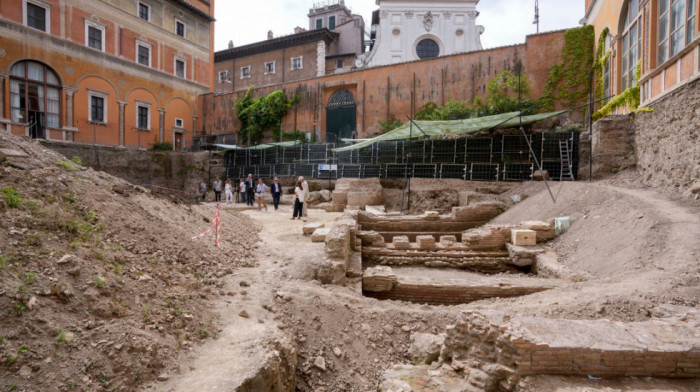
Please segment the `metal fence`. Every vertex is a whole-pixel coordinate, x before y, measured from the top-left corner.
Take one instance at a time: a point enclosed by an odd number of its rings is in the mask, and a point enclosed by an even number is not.
[[[527,145],[529,141],[537,158],[552,179],[560,180],[562,162],[559,141],[566,140],[571,154],[574,177],[577,176],[579,160],[579,133],[538,133],[527,136],[527,141],[523,135],[501,135],[486,137],[434,140],[393,141],[379,142],[365,148],[337,153],[333,152],[334,144],[307,144],[290,147],[273,147],[265,149],[247,149],[231,150],[225,153],[227,177],[232,178],[252,174],[257,178],[300,176],[311,178],[373,178],[397,179],[405,176],[427,178],[450,178],[477,181],[519,181],[530,180],[537,169],[535,161]]]

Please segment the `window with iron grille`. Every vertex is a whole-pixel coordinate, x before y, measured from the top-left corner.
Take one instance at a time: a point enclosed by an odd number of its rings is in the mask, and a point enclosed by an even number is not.
[[[148,21],[150,20],[150,8],[147,4],[139,3],[138,12],[138,17],[142,19]]]
[[[301,69],[303,65],[302,62],[302,57],[291,58],[292,64],[292,70]]]
[[[47,12],[46,8],[28,2],[26,3],[27,17],[27,26],[46,32],[47,30]]]
[[[268,74],[275,73],[275,63],[273,62],[267,62],[269,63],[265,63],[265,73]]]
[[[439,45],[432,39],[427,38],[422,40],[417,44],[416,51],[417,54],[420,59],[427,59],[434,58],[439,56],[440,50]]]
[[[95,49],[102,51],[103,49],[103,37],[104,31],[92,26],[88,26],[88,46]]]
[[[344,66],[344,60],[342,59],[337,59],[336,62],[336,68],[339,69],[343,68]]]
[[[91,96],[91,110],[90,114],[91,114],[90,120],[94,122],[103,123],[105,122],[104,110],[104,106],[105,101],[104,97],[96,96]]]
[[[139,105],[137,108],[137,128],[145,130],[149,130],[149,109],[147,106],[143,106]]]
[[[250,77],[250,66],[246,66],[248,67],[242,67],[241,70],[241,78],[246,78]]]
[[[139,64],[147,66],[151,67],[150,66],[150,48],[146,46],[138,44],[137,43],[138,53],[137,60]]]
[[[185,37],[185,24],[179,21],[176,21],[176,34],[181,37]]]

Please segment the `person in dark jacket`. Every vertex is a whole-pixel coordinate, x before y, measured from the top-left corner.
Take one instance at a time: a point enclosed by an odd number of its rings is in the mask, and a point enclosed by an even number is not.
[[[276,210],[278,210],[278,208],[280,200],[282,193],[282,187],[277,177],[275,177],[273,183],[271,187],[271,192],[273,200],[274,208]]]
[[[251,206],[255,206],[254,205],[255,196],[254,195],[256,186],[252,174],[249,174],[245,183],[246,197],[247,205]]]

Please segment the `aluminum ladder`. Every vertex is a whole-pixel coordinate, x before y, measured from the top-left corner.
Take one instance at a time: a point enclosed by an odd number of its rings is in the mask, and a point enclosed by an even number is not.
[[[568,140],[563,140],[559,139],[560,159],[561,163],[560,174],[560,181],[574,181],[573,171],[573,167],[571,161],[571,157]]]

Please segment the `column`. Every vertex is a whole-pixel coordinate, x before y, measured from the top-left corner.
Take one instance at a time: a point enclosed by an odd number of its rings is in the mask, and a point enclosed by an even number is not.
[[[127,103],[128,102],[122,101],[118,101],[119,107],[119,147],[124,147],[125,145],[125,107]]]
[[[65,128],[74,128],[74,95],[77,90],[76,88],[68,87],[64,87],[66,102],[66,121]]]
[[[193,119],[192,134],[193,139],[192,142],[192,146],[190,147],[194,148],[196,132],[196,122],[198,117],[197,116],[193,116],[192,119]],[[183,149],[185,146],[185,138],[183,134]]]
[[[164,129],[165,123],[164,125],[165,119],[165,115],[166,111],[163,109],[159,109],[159,141],[160,143],[164,142]]]
[[[4,73],[0,73],[0,119],[6,118],[4,101],[5,89],[5,75]]]

